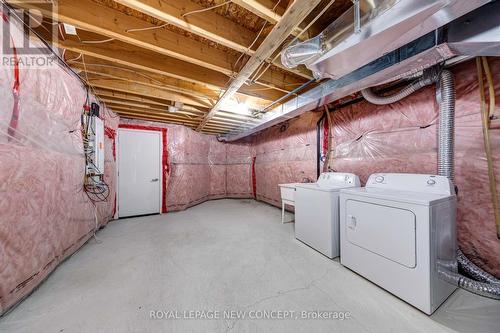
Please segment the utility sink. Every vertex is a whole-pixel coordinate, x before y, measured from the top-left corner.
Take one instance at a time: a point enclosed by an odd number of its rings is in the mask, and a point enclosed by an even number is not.
[[[286,184],[279,184],[279,185],[281,192],[281,197],[282,201],[284,201],[288,204],[294,205],[295,200],[295,196],[296,186],[302,183],[288,183]]]

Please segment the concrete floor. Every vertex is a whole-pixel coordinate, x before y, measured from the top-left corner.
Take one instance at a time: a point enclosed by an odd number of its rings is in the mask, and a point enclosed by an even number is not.
[[[65,262],[28,298],[12,311],[0,319],[0,332],[204,332],[454,332],[497,332],[500,325],[500,302],[482,298],[463,291],[455,292],[433,316],[429,317],[359,276],[294,239],[293,224],[280,224],[280,209],[250,200],[220,200],[208,202],[185,211],[164,215],[120,220],[112,223],[98,234],[99,242],[92,240]],[[302,311],[324,311],[351,312],[351,319],[280,319],[270,320],[248,319],[261,315],[266,310],[294,311],[300,316]],[[173,316],[177,309],[177,316],[184,317],[183,311],[194,310],[219,311],[222,318],[227,310],[241,311],[248,317],[244,319],[150,319],[150,311],[164,311]]]

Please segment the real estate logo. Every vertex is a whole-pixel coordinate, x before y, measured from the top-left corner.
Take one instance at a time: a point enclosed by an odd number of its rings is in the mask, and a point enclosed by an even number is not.
[[[57,21],[57,2],[50,0],[7,0],[5,4],[3,1],[0,8],[2,17],[1,22],[2,41],[1,50],[1,57],[2,66],[17,68],[47,68],[57,65],[57,56],[52,53],[51,49],[54,42],[58,39],[59,27]],[[41,41],[41,37],[45,42]]]

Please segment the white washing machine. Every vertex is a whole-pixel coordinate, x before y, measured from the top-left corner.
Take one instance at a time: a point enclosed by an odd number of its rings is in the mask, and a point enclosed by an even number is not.
[[[446,177],[430,175],[406,174],[373,174],[369,179],[365,188],[341,190],[340,201],[341,264],[356,272],[424,312],[430,315],[453,293],[455,287],[439,279],[437,269],[437,263],[452,264],[456,263],[456,198],[453,185]]]
[[[320,252],[330,258],[334,258],[339,256],[340,249],[339,236],[339,189],[360,186],[360,182],[357,175],[346,173],[335,173],[331,172],[321,174],[316,183],[296,184],[295,203],[295,237],[299,240]]]

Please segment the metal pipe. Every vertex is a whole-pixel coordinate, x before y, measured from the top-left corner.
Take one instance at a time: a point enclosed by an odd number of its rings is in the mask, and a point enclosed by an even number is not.
[[[295,95],[313,83],[317,81],[316,79],[312,79],[302,85],[291,91],[285,95],[274,101],[270,104],[266,106],[266,107],[262,110],[257,113],[264,113],[271,109],[274,105],[278,104],[289,97],[293,95]]]

